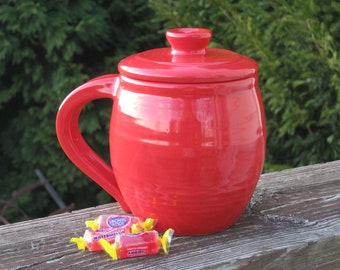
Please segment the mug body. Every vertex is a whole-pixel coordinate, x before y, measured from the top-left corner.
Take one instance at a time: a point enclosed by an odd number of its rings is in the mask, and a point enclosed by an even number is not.
[[[110,154],[113,171],[119,188],[133,214],[140,217],[157,219],[157,230],[164,231],[171,227],[180,235],[192,235],[213,233],[227,228],[235,223],[249,202],[257,183],[263,167],[265,152],[265,122],[263,108],[256,77],[252,77],[230,82],[192,84],[188,83],[156,83],[131,79],[121,76],[113,106],[110,128]]]

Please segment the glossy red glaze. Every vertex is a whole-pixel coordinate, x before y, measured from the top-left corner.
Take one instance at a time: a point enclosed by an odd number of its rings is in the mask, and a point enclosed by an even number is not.
[[[174,229],[176,234],[188,235],[213,233],[233,225],[243,212],[253,193],[263,167],[265,152],[265,122],[263,106],[258,85],[257,64],[253,60],[229,51],[218,49],[202,49],[210,38],[208,29],[173,29],[167,33],[183,40],[170,41],[171,45],[177,42],[176,48],[164,48],[152,50],[123,59],[119,65],[120,75],[108,75],[97,78],[75,89],[62,103],[57,116],[57,134],[61,145],[65,152],[74,163],[115,198],[126,212],[131,210],[134,215],[144,218],[157,218],[156,230],[163,231],[170,227]],[[96,98],[113,98],[113,104],[110,128],[110,145],[111,167],[101,160],[85,142],[79,131],[78,124],[79,114],[85,104]],[[196,46],[187,46],[182,36],[186,33],[194,41],[197,35],[205,40]]]
[[[171,55],[184,55],[186,56],[191,55],[206,55],[206,48],[212,36],[212,34],[210,30],[202,28],[178,28],[167,31],[166,35],[167,39],[171,46]]]

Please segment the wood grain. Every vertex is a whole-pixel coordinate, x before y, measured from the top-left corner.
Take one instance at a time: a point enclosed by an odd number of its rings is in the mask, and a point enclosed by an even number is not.
[[[68,240],[74,236],[81,236],[84,231],[84,221],[107,213],[124,214],[117,204],[110,204],[28,221],[0,226],[0,269],[164,269],[301,269],[340,269],[340,160],[328,163],[309,166],[262,175],[249,206],[236,224],[227,230],[211,235],[174,238],[168,255],[161,254],[117,261],[113,261],[103,252],[80,251]]]

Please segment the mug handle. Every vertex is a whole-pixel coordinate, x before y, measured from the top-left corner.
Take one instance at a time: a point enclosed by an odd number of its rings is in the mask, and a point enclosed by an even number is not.
[[[126,212],[131,212],[120,191],[112,169],[102,158],[98,156],[86,142],[79,129],[79,117],[82,110],[86,104],[96,99],[109,98],[115,101],[116,90],[119,84],[119,78],[117,74],[110,74],[95,78],[85,83],[72,91],[65,99],[60,106],[56,118],[56,131],[57,137],[62,148],[70,160],[82,171],[113,197],[117,200],[121,207]]]

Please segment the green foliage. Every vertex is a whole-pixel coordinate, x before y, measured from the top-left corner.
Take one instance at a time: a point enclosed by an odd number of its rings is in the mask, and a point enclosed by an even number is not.
[[[75,167],[66,157],[58,144],[55,134],[55,116],[60,103],[72,89],[89,79],[106,73],[115,73],[118,61],[122,58],[138,51],[164,46],[163,35],[166,29],[174,27],[205,27],[213,30],[213,39],[209,46],[230,49],[253,58],[260,63],[260,87],[264,100],[267,119],[268,145],[266,169],[270,170],[340,159],[340,136],[338,132],[340,111],[340,63],[339,59],[340,33],[340,4],[336,1],[291,0],[261,0],[257,1],[239,0],[188,0],[184,1],[166,0],[81,0],[40,1],[36,0],[2,0],[0,6],[0,165],[1,184],[0,195],[0,207],[11,198],[15,191],[28,184],[38,181],[34,171],[37,167],[43,172],[67,204],[74,202],[77,208],[85,207],[110,201],[110,197]],[[112,101],[100,100],[87,105],[81,116],[81,129],[88,142],[104,159],[108,161],[108,150],[107,131]],[[13,221],[45,215],[55,210],[56,206],[42,186],[24,195],[6,212],[6,219]]]
[[[89,79],[104,74],[116,72],[117,61],[132,53],[152,48],[160,44],[157,24],[149,24],[154,12],[141,0],[114,0],[50,1],[28,0],[23,1],[5,0],[0,3],[0,121],[1,128],[0,139],[0,173],[1,177],[0,208],[21,187],[39,180],[33,171],[39,167],[67,204],[74,202],[77,208],[80,208],[106,202],[110,200],[100,188],[79,171],[67,158],[59,146],[55,133],[55,116],[60,103],[72,89]],[[111,105],[110,101],[101,100],[88,105],[81,116],[81,129],[88,142],[108,161],[108,150],[107,131]],[[17,221],[26,216],[33,218],[51,212],[57,207],[42,187],[21,196],[15,205],[6,211],[6,218],[11,221]]]
[[[179,1],[169,0],[165,1],[149,0],[150,4],[157,12],[157,20],[163,23],[165,29],[176,27],[204,27],[213,30],[213,39],[210,46],[230,49],[253,58],[258,61],[260,68],[260,86],[264,101],[266,111],[268,135],[267,169],[278,168],[272,164],[282,164],[286,166],[297,166],[340,159],[340,136],[338,130],[340,126],[340,61],[339,57],[340,41],[340,4],[336,1],[328,0],[324,1],[302,0],[291,1],[287,0],[262,0],[258,1],[238,0],[227,1],[223,0],[195,0]]]

